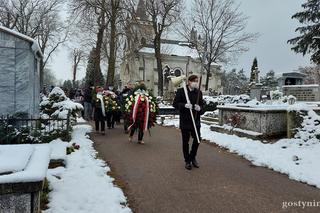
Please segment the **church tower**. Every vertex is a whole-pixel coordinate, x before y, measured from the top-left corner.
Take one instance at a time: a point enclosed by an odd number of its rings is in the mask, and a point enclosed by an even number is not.
[[[146,4],[145,0],[139,0],[136,10],[133,16],[130,20],[128,24],[127,39],[128,39],[127,44],[127,51],[134,51],[139,49],[143,47],[151,46],[153,44],[154,34],[152,23],[149,18],[147,14],[147,11]]]
[[[139,0],[136,12],[136,17],[137,17],[141,20],[148,20],[147,12],[146,7],[146,2],[143,0]]]

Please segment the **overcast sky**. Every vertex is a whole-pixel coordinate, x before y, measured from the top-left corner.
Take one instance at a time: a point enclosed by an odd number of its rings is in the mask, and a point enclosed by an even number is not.
[[[233,68],[239,69],[243,68],[247,72],[249,72],[254,57],[257,57],[259,66],[261,72],[264,73],[272,69],[277,73],[287,72],[295,70],[300,66],[305,66],[310,64],[309,57],[305,57],[290,50],[290,45],[287,44],[287,40],[294,37],[296,35],[294,31],[298,24],[296,20],[292,20],[291,17],[294,13],[301,10],[301,4],[306,0],[235,0],[236,2],[241,3],[240,9],[249,17],[247,32],[258,32],[260,36],[257,41],[249,45],[250,50],[247,52],[240,55],[236,64],[231,66],[226,67],[227,71]],[[51,67],[58,79],[72,79],[71,67],[71,63],[68,58],[66,48],[61,48],[54,57],[51,63]],[[83,78],[85,74],[85,69],[81,69],[77,75],[77,79]]]

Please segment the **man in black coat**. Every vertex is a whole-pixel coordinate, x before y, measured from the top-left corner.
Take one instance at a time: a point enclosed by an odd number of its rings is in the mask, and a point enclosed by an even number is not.
[[[191,170],[192,168],[191,163],[194,167],[199,168],[198,161],[197,163],[196,157],[199,144],[197,140],[196,134],[194,128],[190,112],[190,109],[192,109],[198,134],[200,141],[200,126],[201,128],[200,116],[204,113],[203,106],[203,98],[202,93],[199,89],[199,80],[197,75],[191,75],[188,79],[187,87],[189,99],[190,99],[190,103],[187,103],[183,87],[178,89],[174,100],[173,105],[179,111],[180,119],[180,127],[182,135],[183,148],[183,152],[186,165],[185,166],[186,169]],[[190,134],[193,138],[193,142],[192,147],[190,152],[189,150],[189,144]]]

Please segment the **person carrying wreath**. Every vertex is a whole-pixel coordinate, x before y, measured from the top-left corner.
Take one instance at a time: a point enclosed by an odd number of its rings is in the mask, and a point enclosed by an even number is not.
[[[148,130],[153,126],[156,121],[157,105],[156,100],[153,96],[148,93],[145,85],[143,81],[141,81],[134,90],[133,94],[129,96],[126,100],[125,108],[129,115],[129,125],[128,129],[130,134],[129,137],[129,142],[131,142],[133,138],[134,132],[138,131],[138,144],[144,144],[143,138],[144,136],[144,132]]]

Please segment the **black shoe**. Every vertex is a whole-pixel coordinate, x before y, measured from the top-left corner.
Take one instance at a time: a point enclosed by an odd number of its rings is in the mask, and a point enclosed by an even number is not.
[[[190,163],[186,163],[185,166],[185,167],[187,170],[191,170],[192,168],[191,164]]]
[[[199,166],[198,162],[194,159],[193,161],[192,159],[192,164],[195,168],[199,168]]]

